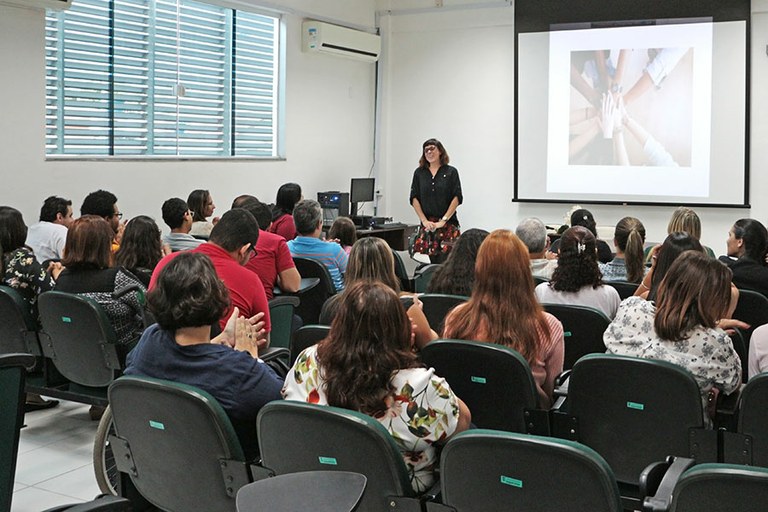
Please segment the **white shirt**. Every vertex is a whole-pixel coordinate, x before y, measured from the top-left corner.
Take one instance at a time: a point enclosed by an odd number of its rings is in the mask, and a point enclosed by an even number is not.
[[[28,228],[26,243],[33,251],[37,261],[41,263],[46,260],[55,259],[61,259],[62,257],[68,231],[66,227],[62,225],[45,221],[41,221]]]
[[[549,283],[542,283],[536,286],[535,291],[536,296],[540,303],[574,305],[590,307],[602,311],[611,321],[615,316],[621,300],[619,295],[616,289],[609,285],[604,285],[594,288],[591,285],[585,286],[576,292],[557,291],[552,288]]]

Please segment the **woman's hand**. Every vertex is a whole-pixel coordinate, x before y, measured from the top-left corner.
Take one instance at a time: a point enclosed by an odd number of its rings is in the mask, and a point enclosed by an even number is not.
[[[434,231],[437,227],[436,223],[433,222],[426,219],[422,221],[422,224],[425,230],[430,231]]]
[[[60,262],[51,262],[48,267],[48,271],[51,275],[54,280],[57,280],[60,274],[64,269],[64,268]]]
[[[234,349],[236,345],[236,324],[238,319],[241,318],[239,314],[239,309],[235,306],[222,332],[216,337],[211,340],[211,343],[228,345]],[[258,346],[264,346],[267,341],[265,329],[264,331],[265,322],[263,321],[264,313],[259,313],[248,319],[242,318],[253,328],[254,338]]]
[[[163,257],[167,256],[173,252],[169,244],[162,244],[162,253]]]
[[[236,319],[235,326],[235,344],[234,349],[240,351],[247,352],[255,358],[258,358],[258,331],[246,318],[241,316]]]

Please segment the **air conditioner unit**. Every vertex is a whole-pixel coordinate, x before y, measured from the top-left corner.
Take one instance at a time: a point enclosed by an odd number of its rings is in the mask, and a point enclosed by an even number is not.
[[[381,49],[381,36],[357,30],[317,21],[307,20],[302,23],[303,37],[303,51],[325,53],[370,62],[377,62]]]
[[[69,9],[72,3],[72,0],[0,0],[0,5],[8,5],[30,9],[43,10],[47,9],[56,10],[64,10]]]

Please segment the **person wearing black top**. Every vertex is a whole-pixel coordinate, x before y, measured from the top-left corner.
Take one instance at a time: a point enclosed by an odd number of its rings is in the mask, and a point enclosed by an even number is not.
[[[571,213],[570,223],[571,227],[576,226],[582,226],[588,229],[596,237],[597,241],[598,260],[601,263],[607,263],[613,260],[614,256],[610,247],[605,241],[597,238],[596,222],[591,212],[585,209],[577,209]],[[557,253],[559,249],[559,238],[550,247],[551,252]]]
[[[457,169],[449,165],[449,157],[441,142],[433,138],[423,142],[423,151],[419,161],[419,166],[414,172],[409,200],[420,220],[421,227],[414,243],[414,251],[429,255],[431,263],[442,263],[450,250],[451,244],[443,243],[455,240],[460,234],[456,210],[463,200],[461,185]]]
[[[762,223],[753,219],[744,218],[737,221],[730,230],[727,242],[727,256],[721,256],[720,261],[728,265],[733,274],[732,282],[738,289],[754,290],[768,297],[768,268],[765,260],[768,249],[768,232]]]

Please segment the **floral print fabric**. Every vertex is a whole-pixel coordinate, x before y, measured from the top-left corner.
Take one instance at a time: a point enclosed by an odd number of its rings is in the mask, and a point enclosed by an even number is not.
[[[38,262],[31,250],[23,247],[4,255],[2,263],[4,272],[1,284],[8,286],[16,290],[19,294],[30,307],[30,313],[36,318],[35,308],[37,297],[41,293],[52,290],[55,285],[55,281]]]
[[[402,453],[415,492],[420,493],[430,488],[435,481],[434,472],[438,464],[435,442],[444,440],[454,433],[457,427],[459,415],[458,400],[445,380],[435,375],[433,369],[414,368],[399,370],[393,374],[391,383],[395,390],[395,396],[389,399],[388,409],[381,417],[375,418],[387,429]],[[316,345],[303,351],[286,377],[282,392],[284,399],[302,401],[323,405],[328,405],[324,390],[324,380],[316,356]]]
[[[707,398],[710,390],[716,386],[726,393],[730,393],[739,387],[741,380],[741,362],[728,335],[721,329],[712,329],[698,326],[691,331],[686,339],[678,342],[663,340],[658,337],[654,329],[655,304],[638,297],[630,297],[621,303],[615,318],[604,334],[604,342],[608,353],[667,361],[682,367],[692,373],[700,388],[704,410],[707,411]],[[709,423],[708,417],[704,420]]]

